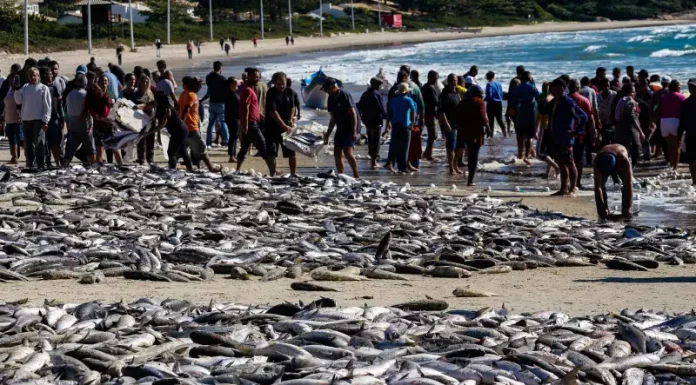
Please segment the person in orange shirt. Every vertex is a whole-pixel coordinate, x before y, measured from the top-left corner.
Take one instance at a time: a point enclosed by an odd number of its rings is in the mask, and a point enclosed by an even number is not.
[[[203,160],[210,171],[218,171],[218,168],[212,165],[207,153],[207,148],[201,136],[199,129],[200,124],[199,109],[199,101],[196,93],[201,89],[201,82],[200,78],[185,76],[182,81],[184,89],[178,100],[180,117],[184,122],[188,129],[188,133],[187,144],[191,151],[193,159],[199,160]]]

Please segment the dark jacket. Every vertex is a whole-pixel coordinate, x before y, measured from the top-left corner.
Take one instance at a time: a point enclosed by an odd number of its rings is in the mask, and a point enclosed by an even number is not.
[[[363,93],[357,105],[359,114],[361,119],[367,127],[381,127],[383,124],[383,120],[387,117],[382,95],[378,90],[369,89]]]
[[[455,112],[455,122],[458,129],[458,135],[464,138],[467,143],[475,143],[483,146],[485,134],[485,129],[489,124],[486,111],[486,104],[482,97],[466,98],[459,103]]]

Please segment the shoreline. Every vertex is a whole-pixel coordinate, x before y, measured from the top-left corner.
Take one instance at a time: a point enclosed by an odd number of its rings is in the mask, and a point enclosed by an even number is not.
[[[160,58],[156,57],[154,46],[136,46],[137,52],[124,52],[122,68],[127,72],[137,65],[154,69],[156,61],[162,59],[167,61],[168,67],[173,68],[190,67],[225,58],[232,60],[303,53],[354,47],[365,47],[389,45],[412,44],[429,42],[544,33],[575,32],[695,24],[696,20],[677,19],[679,20],[645,20],[594,22],[549,22],[531,25],[516,25],[504,27],[485,27],[481,33],[476,34],[420,31],[412,32],[393,32],[347,33],[336,36],[320,38],[314,37],[296,37],[296,45],[287,47],[283,39],[269,39],[259,41],[259,47],[255,49],[250,41],[238,41],[235,49],[231,51],[232,56],[225,56],[223,51],[219,50],[217,42],[203,43],[200,55],[194,51],[193,59],[189,60],[184,44],[178,44],[162,47]],[[105,67],[107,63],[117,63],[114,49],[94,49],[91,55],[84,50],[56,52],[48,56],[61,64],[61,74],[71,77],[73,70],[77,65],[89,62],[89,57],[94,57],[99,65]],[[26,57],[22,54],[0,54],[0,70],[8,71],[12,63],[22,63]],[[38,60],[45,55],[41,53],[29,54]]]

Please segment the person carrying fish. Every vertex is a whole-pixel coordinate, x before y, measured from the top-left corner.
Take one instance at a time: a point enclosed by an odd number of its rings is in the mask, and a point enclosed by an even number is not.
[[[219,171],[219,167],[212,165],[207,152],[207,148],[200,133],[199,101],[196,94],[200,90],[202,81],[198,78],[185,76],[182,81],[184,86],[184,91],[179,97],[178,101],[180,118],[185,124],[188,130],[188,135],[185,142],[190,149],[193,158],[199,160],[203,160],[210,172]],[[176,143],[179,138],[173,138]]]
[[[324,138],[324,143],[328,144],[331,132],[336,128],[336,133],[334,137],[334,154],[337,171],[341,175],[344,171],[343,156],[345,156],[353,172],[354,178],[359,178],[357,162],[353,154],[353,149],[358,136],[359,127],[361,123],[358,116],[357,109],[351,95],[338,87],[336,79],[332,78],[327,78],[322,88],[329,96],[328,101],[328,110],[331,115],[329,126]]]
[[[622,193],[622,218],[626,219],[630,219],[633,194],[632,177],[632,168],[628,153],[625,147],[619,144],[610,144],[603,147],[596,156],[593,165],[595,198],[598,215],[603,220],[608,218],[610,214],[606,190],[606,183],[610,177],[619,176],[623,182]]]
[[[277,171],[277,166],[276,159],[280,149],[284,158],[288,159],[291,176],[296,176],[297,167],[297,163],[295,151],[289,149],[283,143],[283,133],[290,134],[294,125],[294,118],[296,114],[294,101],[292,95],[288,90],[287,85],[287,75],[282,72],[276,72],[272,78],[274,86],[268,90],[266,100],[266,111],[268,115],[265,128],[264,135],[266,139],[268,162],[271,176],[275,176]]]

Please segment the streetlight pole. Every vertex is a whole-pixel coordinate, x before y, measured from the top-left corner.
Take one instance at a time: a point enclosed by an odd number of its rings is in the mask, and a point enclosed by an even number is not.
[[[212,0],[209,0],[209,15],[210,33],[210,40],[213,41],[213,19],[212,4]]]
[[[167,0],[167,45],[169,45],[171,44],[170,39],[170,31],[171,13],[170,0]]]
[[[293,34],[292,19],[292,13],[291,4],[291,0],[288,0],[288,14],[289,30],[289,34],[291,35]]]
[[[29,42],[28,21],[28,0],[25,0],[24,5],[24,48],[25,56],[28,56],[29,52]]]
[[[261,35],[261,39],[264,40],[264,19],[263,4],[263,0],[260,0],[260,17]]]
[[[88,24],[88,53],[91,54],[92,52],[92,28],[91,21],[91,0],[88,0],[87,10]]]
[[[128,7],[129,5],[129,17],[130,37],[130,46],[131,50],[133,50],[135,46],[134,47],[134,42],[133,21],[132,2],[133,1],[129,0]]]
[[[322,0],[319,0],[319,6],[320,4],[319,11],[320,30],[320,37],[323,37],[323,9]]]
[[[354,11],[354,4],[353,0],[351,0],[351,13],[352,29],[355,30],[355,26]]]
[[[381,0],[377,0],[378,2],[378,23],[380,27],[382,26],[381,11]]]

